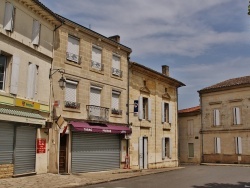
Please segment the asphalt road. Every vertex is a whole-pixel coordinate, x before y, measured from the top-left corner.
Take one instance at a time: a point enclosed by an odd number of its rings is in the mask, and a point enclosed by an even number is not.
[[[185,168],[180,170],[171,171],[158,174],[149,175],[133,178],[116,181],[88,186],[84,186],[84,188],[245,188],[250,187],[250,167],[222,166],[185,166]]]

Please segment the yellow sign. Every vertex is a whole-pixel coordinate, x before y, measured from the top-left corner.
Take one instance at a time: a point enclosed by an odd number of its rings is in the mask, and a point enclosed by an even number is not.
[[[15,105],[17,106],[31,109],[40,110],[40,104],[35,102],[25,100],[21,99],[17,99],[16,97],[15,101]]]

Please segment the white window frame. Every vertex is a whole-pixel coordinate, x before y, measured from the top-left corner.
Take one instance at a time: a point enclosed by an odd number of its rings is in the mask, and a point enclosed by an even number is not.
[[[241,111],[239,107],[233,107],[233,124],[236,125],[240,125],[241,123]]]
[[[138,104],[138,119],[141,120],[146,120],[151,121],[151,99],[146,97],[140,96],[139,95]],[[147,98],[147,106],[143,101],[144,98],[146,100]]]
[[[118,76],[121,77],[121,57],[115,54],[113,54],[112,59],[112,75]]]
[[[221,152],[221,139],[219,137],[215,137],[214,139],[215,141],[214,145],[215,143],[215,154],[220,154]]]
[[[6,80],[6,76],[7,64],[7,57],[3,55],[0,56],[4,58],[4,63],[3,61],[4,66],[3,79],[1,82],[3,83],[2,85],[2,89],[1,87],[0,90],[4,91],[5,90],[5,86],[6,82],[5,84]]]
[[[221,122],[220,124],[220,110],[218,109],[214,109],[213,112],[213,125],[216,126],[220,126]]]
[[[116,110],[120,110],[120,98],[121,92],[113,90],[112,91],[112,98],[111,102],[112,102],[111,106],[112,110],[115,109]],[[115,98],[114,95],[118,96],[118,98],[117,107],[114,102]]]
[[[76,81],[66,79],[65,95],[65,101],[74,102],[76,103],[77,101],[77,90],[78,82]],[[67,89],[67,84],[75,85],[76,86],[75,91],[75,99],[70,101],[68,100],[66,100],[67,94],[66,95]]]
[[[103,70],[102,59],[102,48],[96,46],[92,46],[92,53],[91,62],[92,60],[91,65],[91,67],[100,71]],[[94,49],[97,50],[101,51],[100,52],[100,57],[96,57],[98,56],[94,54]]]
[[[171,159],[172,152],[171,149],[171,141],[170,137],[163,137],[162,140],[162,158],[163,160],[167,158],[167,159]]]
[[[80,48],[80,39],[71,35],[68,35],[67,51],[66,53],[67,55],[66,59],[70,61],[72,61],[78,64],[79,64],[80,60],[79,52]],[[76,56],[74,59],[74,55]],[[70,41],[71,40],[73,41]]]
[[[235,144],[236,150],[236,154],[242,154],[242,138],[240,137],[235,137]]]

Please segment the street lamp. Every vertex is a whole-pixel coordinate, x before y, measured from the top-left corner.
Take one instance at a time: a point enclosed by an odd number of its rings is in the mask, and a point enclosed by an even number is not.
[[[53,74],[56,74],[54,73],[59,72],[61,75],[61,77],[58,82],[61,89],[64,89],[66,86],[66,80],[63,76],[63,75],[65,72],[65,70],[63,69],[50,69],[50,73],[49,78],[51,79]]]

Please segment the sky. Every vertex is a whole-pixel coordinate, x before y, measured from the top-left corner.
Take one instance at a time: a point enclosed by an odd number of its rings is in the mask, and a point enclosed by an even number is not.
[[[199,105],[199,95],[197,91],[227,79],[250,75],[250,17],[247,13],[248,9],[248,0],[139,0],[76,0],[72,1],[66,0],[39,0],[45,5],[53,11],[67,18],[93,30],[105,36],[120,35],[122,44],[132,49],[131,61],[137,62],[157,71],[161,72],[161,65],[168,65],[170,70],[170,76],[184,83],[187,86],[179,88],[179,109],[189,108]]]

